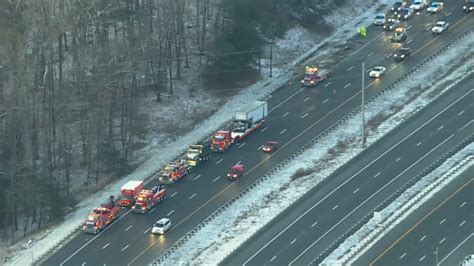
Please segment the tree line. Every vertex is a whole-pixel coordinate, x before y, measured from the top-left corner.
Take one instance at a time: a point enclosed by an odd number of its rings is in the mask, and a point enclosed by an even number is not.
[[[180,89],[174,87],[173,80],[182,79],[181,68],[196,68],[206,78],[235,78],[237,69],[251,69],[263,45],[276,36],[281,36],[288,25],[285,17],[274,15],[285,10],[285,1],[281,0],[64,0],[0,0],[0,136],[0,227],[3,239],[12,240],[20,231],[23,235],[60,219],[79,199],[74,196],[78,189],[71,184],[79,182],[90,189],[103,180],[111,180],[134,170],[129,161],[135,140],[146,133],[146,124],[139,108],[142,97],[155,97],[159,101],[161,93],[175,94]],[[197,57],[206,59],[201,67],[195,66]]]

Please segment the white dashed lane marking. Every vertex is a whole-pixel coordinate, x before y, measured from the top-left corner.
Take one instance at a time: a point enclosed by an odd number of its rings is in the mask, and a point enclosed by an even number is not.
[[[323,104],[329,101],[329,97],[327,100],[326,98],[323,102]]]
[[[109,243],[105,244],[102,248],[103,249],[107,248],[110,244],[111,243]]]
[[[420,146],[421,144],[421,142],[419,142],[418,141],[417,146]]]
[[[374,53],[375,52],[370,52],[367,56],[369,57],[373,55]]]
[[[374,177],[378,177],[381,173],[382,172],[378,172]]]
[[[338,205],[336,205],[331,209],[334,210],[338,208]]]
[[[290,112],[286,112],[286,113],[282,115],[282,117],[286,117],[289,113]]]
[[[459,207],[459,208],[463,208],[467,203],[465,200]]]
[[[214,178],[212,182],[216,182],[217,180],[221,178],[221,176],[216,176],[218,177]]]
[[[420,262],[424,260],[426,256],[425,254],[424,256],[419,259]]]
[[[311,99],[309,98],[311,97],[308,97],[303,101],[305,102]]]
[[[126,250],[129,246],[130,245],[127,245],[121,249],[122,252]]]
[[[350,86],[351,84],[352,83],[349,83],[343,87],[346,88]]]
[[[216,160],[216,164],[218,164],[222,162],[224,160],[222,158],[220,159],[217,161]]]
[[[458,113],[459,116],[463,114],[465,111],[464,110]]]
[[[151,229],[151,227],[150,227],[144,231],[144,234],[148,233]]]
[[[355,67],[353,66],[350,67],[346,70],[349,71],[353,69]]]
[[[125,230],[125,232],[129,230],[134,226],[132,225],[128,226]]]
[[[328,87],[331,83],[330,81],[324,85],[324,87]]]
[[[444,125],[440,126],[437,130],[439,131],[443,129],[444,127]]]
[[[264,145],[262,145],[258,147],[257,150],[261,150],[262,149]]]
[[[261,132],[262,132],[266,131],[268,127],[266,127],[262,129]]]
[[[442,244],[446,239],[446,237],[445,237],[439,241],[439,244]]]
[[[286,129],[283,130],[279,133],[282,134],[286,132],[288,130]]]
[[[175,193],[172,193],[170,197],[174,197],[177,193],[178,192],[173,192]]]
[[[446,218],[445,218],[439,222],[439,224],[443,224],[446,220]]]
[[[190,200],[194,198],[197,194],[195,193],[189,197]]]
[[[273,256],[270,261],[272,261],[276,259],[276,256]]]
[[[462,227],[466,222],[464,219],[459,225],[459,227]]]
[[[192,179],[196,180],[199,179],[201,176],[201,174],[198,175]]]
[[[403,253],[399,258],[399,260],[403,259],[406,255],[406,253]]]
[[[170,211],[167,215],[168,216],[170,216],[173,212],[174,214],[175,210]]]
[[[308,113],[307,113],[302,116],[300,117],[303,119],[308,116]]]
[[[400,161],[401,159],[401,157],[398,157],[396,160],[396,162]]]
[[[426,235],[425,235],[421,237],[419,241],[422,242],[426,237]]]
[[[310,226],[313,227],[316,225],[317,225],[318,221],[315,222]]]
[[[239,148],[243,147],[246,143],[242,143],[237,147]]]
[[[357,193],[360,189],[361,188],[358,188],[354,190],[353,193],[353,194]]]
[[[293,244],[296,242],[296,238],[290,243]]]

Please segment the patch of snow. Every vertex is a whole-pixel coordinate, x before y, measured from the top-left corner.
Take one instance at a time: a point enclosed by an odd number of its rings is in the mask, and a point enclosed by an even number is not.
[[[453,180],[471,166],[474,165],[474,144],[472,143],[448,159],[441,165],[405,191],[390,204],[380,212],[380,220],[376,221],[372,219],[356,232],[348,238],[321,263],[323,265],[329,265],[334,262],[351,265],[356,260],[366,251],[370,249],[375,243],[383,237],[391,230]]]
[[[163,260],[165,264],[183,264],[216,265],[224,259],[272,219],[337,169],[356,155],[362,151],[355,140],[359,136],[360,126],[360,118],[356,117],[348,121],[335,132],[321,139],[319,143],[299,156],[290,165],[262,183],[247,196],[234,203],[211,222],[206,225],[187,242]],[[470,68],[461,67],[450,73],[450,66],[454,66],[468,58],[463,51],[474,51],[474,33],[457,43],[456,49],[451,49],[436,58],[420,73],[401,83],[399,87],[390,91],[370,105],[366,107],[366,121],[381,113],[391,117],[384,122],[374,131],[367,134],[367,146],[375,142],[429,103],[460,82],[460,78],[474,73]],[[308,168],[317,169],[315,174],[295,180],[291,180],[291,176],[301,168]],[[327,151],[337,145],[341,141],[346,143],[346,150],[338,154],[336,158],[327,157]],[[408,103],[416,92],[424,91],[416,99]],[[440,88],[438,84],[443,84],[449,81],[451,86]],[[470,59],[464,65],[474,65],[474,59]],[[432,95],[434,91],[442,91],[435,96]],[[400,106],[402,111],[393,114]],[[425,80],[433,80],[428,85]]]

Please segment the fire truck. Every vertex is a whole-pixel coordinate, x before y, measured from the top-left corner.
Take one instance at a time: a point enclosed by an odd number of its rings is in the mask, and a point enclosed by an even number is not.
[[[135,198],[138,194],[144,187],[144,182],[142,181],[137,181],[131,180],[133,181],[129,181],[121,187],[121,195],[118,202],[121,208],[122,207],[130,207],[134,204],[135,200]]]
[[[169,162],[165,167],[160,173],[159,181],[163,184],[167,184],[174,183],[175,181],[180,179],[187,175],[191,172],[191,165],[188,164],[186,160],[182,159],[184,160],[182,160],[178,162]]]
[[[118,219],[119,215],[120,207],[116,204],[114,200],[114,196],[110,196],[109,202],[93,209],[93,211],[88,216],[82,228],[83,232],[86,233],[96,234],[112,223],[114,220]]]
[[[306,66],[305,69],[305,73],[303,79],[301,80],[301,84],[306,87],[311,86],[316,86],[316,84],[328,78],[330,73],[326,70],[322,70],[317,67],[313,66]]]
[[[135,199],[135,203],[132,207],[132,212],[137,213],[141,213],[143,214],[149,211],[153,208],[160,202],[165,199],[166,194],[167,192],[167,188],[163,185],[157,185],[159,186],[155,186],[150,189],[143,189]]]
[[[229,131],[217,131],[213,136],[211,139],[211,151],[214,152],[223,152],[229,148],[231,146],[232,142],[231,132]]]

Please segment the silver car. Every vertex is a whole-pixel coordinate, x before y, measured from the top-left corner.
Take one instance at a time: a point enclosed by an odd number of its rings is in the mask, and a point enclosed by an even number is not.
[[[159,220],[153,225],[153,227],[151,231],[152,234],[165,234],[171,227],[171,222],[169,218],[163,218]]]

